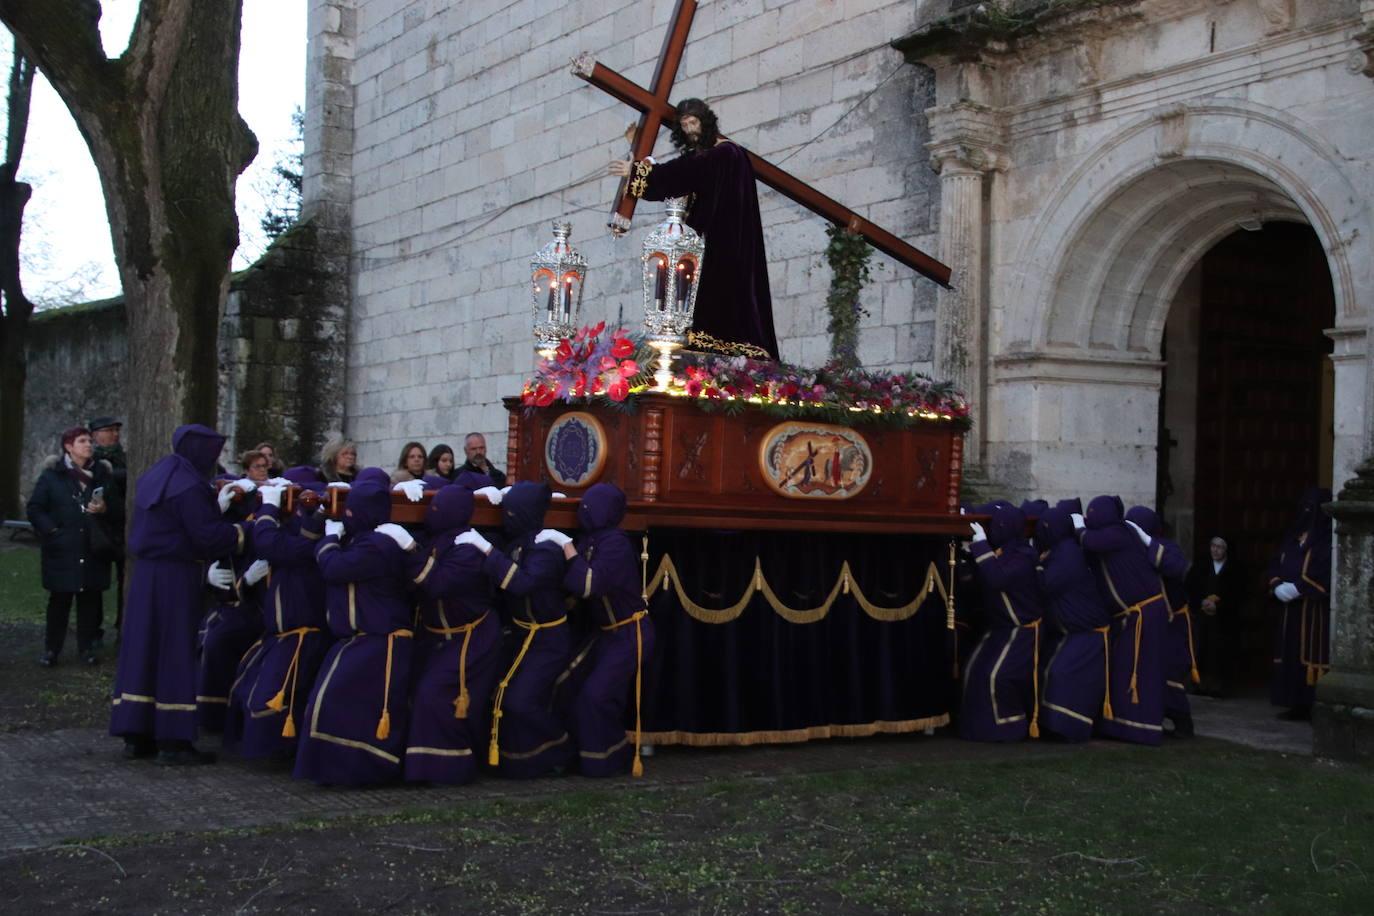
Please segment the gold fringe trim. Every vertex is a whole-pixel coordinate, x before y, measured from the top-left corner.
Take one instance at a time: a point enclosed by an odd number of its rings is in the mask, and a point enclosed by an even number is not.
[[[838,579],[824,602],[815,608],[795,609],[783,604],[764,577],[760,560],[756,557],[750,583],[741,599],[727,608],[717,609],[703,607],[688,599],[673,559],[665,554],[646,590],[646,594],[661,588],[673,588],[682,606],[691,617],[705,623],[724,624],[737,619],[756,593],[761,593],[772,609],[791,624],[808,624],[818,622],[824,618],[841,592],[852,593],[859,606],[872,618],[881,622],[896,622],[909,619],[920,609],[932,592],[938,592],[948,605],[951,597],[934,562],[930,562],[922,588],[912,601],[899,607],[881,607],[871,602],[863,593],[846,560],[842,565]]]
[[[732,733],[701,733],[681,731],[642,732],[643,743],[655,745],[679,745],[703,747],[716,746],[746,746],[760,744],[796,743],[819,739],[846,737],[867,737],[877,734],[902,734],[946,726],[950,721],[949,713],[944,713],[936,716],[895,722],[885,721],[848,725],[822,725],[790,730],[773,730]]]

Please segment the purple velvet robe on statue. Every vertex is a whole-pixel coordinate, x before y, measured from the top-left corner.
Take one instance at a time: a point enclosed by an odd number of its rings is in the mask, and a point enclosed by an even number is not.
[[[1063,635],[1051,650],[1041,686],[1040,725],[1070,741],[1085,741],[1092,736],[1094,725],[1102,714],[1106,687],[1106,663],[1110,614],[1078,541],[1067,507],[1046,508],[1036,523],[1036,546],[1041,550],[1040,581],[1047,603],[1046,618],[1052,618]]]
[[[693,328],[725,342],[743,342],[761,347],[776,361],[778,350],[773,320],[766,254],[759,212],[755,175],[745,150],[725,140],[710,149],[689,153],[651,168],[642,198],[650,200],[692,196],[685,222],[704,237],[705,247],[693,324]]]
[[[987,530],[987,539],[970,543],[978,574],[987,629],[963,670],[964,684],[959,723],[960,738],[982,741],[1015,741],[1038,733],[1030,727],[1037,713],[1034,683],[1038,652],[1039,626],[1043,613],[1043,601],[1036,570],[1036,553],[1024,537],[1025,515],[1019,508],[1003,504],[993,511]]]
[[[314,554],[323,536],[323,517],[307,513],[299,506],[283,519],[282,510],[268,505],[260,510],[253,532],[255,553],[270,564],[262,610],[264,631],[257,647],[245,655],[232,691],[230,725],[226,729],[226,742],[237,738],[244,758],[292,755],[295,751],[309,694],[328,646],[333,642],[325,612],[324,584]],[[297,482],[292,468],[285,475]]]
[[[1318,488],[1309,491],[1299,500],[1296,522],[1286,535],[1268,575],[1270,591],[1282,582],[1292,583],[1298,590],[1298,597],[1285,603],[1278,633],[1271,689],[1271,700],[1274,705],[1290,707],[1295,713],[1305,714],[1314,702],[1316,682],[1328,671],[1330,615],[1329,593],[1332,561],[1332,522],[1320,507],[1332,498],[1329,490]]]
[[[554,683],[571,661],[573,645],[561,588],[565,564],[561,548],[551,542],[534,543],[552,494],[547,484],[523,482],[515,484],[500,503],[504,531],[508,537],[506,552],[493,548],[484,561],[484,569],[501,591],[508,615],[514,625],[514,644],[494,699],[493,743],[499,748],[499,767],[503,776],[529,778],[561,771],[575,755],[576,746],[552,708]]]
[[[193,741],[197,735],[195,634],[202,614],[202,594],[206,565],[211,558],[242,550],[246,540],[245,526],[222,520],[209,479],[224,443],[224,437],[201,425],[180,426],[173,435],[173,450],[140,477],[135,488],[134,509],[127,553],[135,559],[129,583],[109,734],[163,741]]]
[[[1168,608],[1160,580],[1160,570],[1174,560],[1162,543],[1153,542],[1148,549],[1123,519],[1123,508],[1119,497],[1103,495],[1092,499],[1085,514],[1086,527],[1079,539],[1098,578],[1100,589],[1113,615],[1110,650],[1109,698],[1113,715],[1105,717],[1100,730],[1104,735],[1143,744],[1156,745],[1162,740],[1163,700],[1165,677],[1165,630],[1168,618]],[[1181,552],[1177,559],[1187,564]]]
[[[327,617],[331,631],[339,640],[326,653],[309,702],[300,734],[294,776],[324,784],[355,785],[385,782],[399,777],[408,721],[408,690],[414,646],[406,554],[391,537],[373,531],[390,517],[390,487],[365,470],[348,493],[344,538],[325,536],[315,553],[325,585]]]
[[[455,537],[468,529],[475,500],[470,490],[457,484],[443,487],[435,495],[424,517],[430,547],[414,551],[409,561],[419,596],[420,628],[417,639],[411,722],[404,763],[406,780],[461,784],[473,781],[488,750],[491,695],[500,671],[501,628],[491,600],[489,579],[483,571],[484,556],[474,545],[454,545]]]
[[[617,526],[625,515],[626,495],[612,484],[597,483],[584,494],[578,509],[578,521],[584,533],[577,541],[577,554],[569,563],[563,579],[563,588],[584,601],[590,621],[601,629],[579,666],[586,668],[571,706],[571,729],[578,745],[581,772],[588,776],[622,775],[631,765],[639,747],[639,708],[644,662],[653,655],[654,632],[643,597],[639,555],[629,536]],[[635,721],[627,723],[626,708],[634,693]]]

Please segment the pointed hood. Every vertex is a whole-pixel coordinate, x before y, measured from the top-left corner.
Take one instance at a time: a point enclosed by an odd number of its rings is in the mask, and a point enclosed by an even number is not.
[[[1020,508],[1025,515],[1029,517],[1040,517],[1049,507],[1048,503],[1045,499],[1024,500]]]
[[[589,488],[582,498],[577,511],[577,516],[580,527],[588,533],[618,526],[624,517],[626,506],[626,494],[614,485],[607,483],[598,483]]]
[[[1035,540],[1037,548],[1042,551],[1049,550],[1062,541],[1073,537],[1074,530],[1070,511],[1061,505],[1050,508],[1044,511],[1037,521],[1035,531]]]
[[[361,483],[372,483],[386,488],[390,487],[390,473],[378,467],[367,467],[358,472],[354,481],[354,487]]]
[[[427,531],[436,535],[460,529],[466,530],[469,526],[474,507],[474,497],[472,491],[464,487],[456,485],[447,485],[437,491],[425,513],[424,522]]]
[[[377,526],[388,521],[390,517],[391,501],[389,487],[385,484],[379,484],[372,480],[355,483],[348,492],[343,519],[346,532],[352,535],[371,530]],[[361,473],[358,480],[362,480]]]
[[[1144,532],[1152,537],[1160,537],[1161,527],[1159,519],[1154,510],[1144,506],[1137,505],[1130,508],[1125,515],[1125,520],[1132,522],[1141,528]]]
[[[995,548],[1000,548],[1018,541],[1024,544],[1024,533],[1026,520],[1025,513],[1020,509],[1005,503],[994,510],[986,531],[989,545]]]
[[[502,500],[500,506],[503,528],[507,534],[517,538],[535,534],[543,527],[544,515],[551,500],[552,492],[548,484],[525,481],[515,484]]]
[[[215,471],[227,437],[201,424],[190,424],[178,427],[174,432],[172,440],[172,448],[174,453],[184,458],[199,472],[208,479]]]
[[[1068,513],[1083,515],[1083,508],[1081,500],[1078,496],[1058,501],[1055,507],[1065,509]]]
[[[1111,525],[1119,523],[1123,520],[1123,504],[1118,496],[1110,495],[1099,495],[1091,500],[1084,515],[1086,528],[1095,530],[1105,528]]]
[[[284,471],[282,476],[293,484],[321,491],[325,488],[319,476],[317,469],[309,466],[295,466]]]
[[[198,424],[179,426],[174,432],[172,440],[173,453],[160,460],[139,478],[135,486],[135,506],[148,509],[193,488],[206,485],[216,468],[217,462],[226,438],[213,430]]]
[[[473,491],[489,486],[495,486],[494,480],[487,475],[476,471],[466,470],[459,473],[452,482]]]

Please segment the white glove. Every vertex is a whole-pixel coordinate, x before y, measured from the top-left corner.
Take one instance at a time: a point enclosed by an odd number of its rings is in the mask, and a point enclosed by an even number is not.
[[[1151,542],[1151,536],[1146,533],[1139,525],[1129,520],[1125,520],[1125,524],[1131,527],[1135,532],[1141,541],[1148,547]]]
[[[559,492],[554,492],[550,495],[552,499],[565,499],[569,498],[566,494]]]
[[[270,570],[270,565],[267,560],[259,559],[253,562],[244,574],[243,579],[248,585],[254,585],[262,579],[266,577]]]
[[[345,529],[343,522],[328,518],[325,522],[325,533],[327,537],[332,536],[342,538]]]
[[[1273,594],[1280,601],[1286,603],[1291,601],[1299,596],[1299,591],[1293,583],[1289,582],[1283,582],[1274,588]]]
[[[235,494],[234,483],[227,483],[220,488],[216,497],[218,506],[221,513],[227,512],[234,499]]]
[[[404,550],[409,550],[415,543],[414,539],[402,526],[392,523],[384,523],[374,528],[375,532],[389,537]],[[421,483],[416,480],[406,483]]]
[[[456,536],[453,543],[457,546],[470,545],[475,547],[484,554],[489,554],[493,546],[481,534],[474,530],[468,530]]]
[[[535,543],[551,541],[561,548],[572,542],[572,538],[565,534],[555,529],[542,529],[534,538]]]
[[[1071,513],[1071,520],[1075,530],[1080,531],[1085,528],[1085,521],[1083,515],[1078,513]]]
[[[232,588],[234,580],[233,571],[221,567],[219,561],[215,561],[208,569],[206,578],[208,583],[213,587],[218,589],[227,590]]]
[[[246,477],[234,480],[231,484],[246,494],[252,493],[257,488],[257,484],[252,479]]]
[[[333,481],[326,484],[326,488],[340,489],[347,490],[351,488],[351,484],[343,481]]]
[[[259,490],[263,504],[275,507],[280,507],[281,499],[284,489],[283,487],[269,484],[262,486]]]
[[[425,488],[424,482],[420,480],[411,480],[398,483],[393,487],[393,491],[402,491],[410,502],[418,502],[422,499]]]
[[[987,541],[986,534],[982,525],[976,522],[971,522],[970,526],[972,533],[971,542]]]
[[[510,492],[513,486],[514,485],[508,485],[500,489],[500,493],[502,497]]]
[[[293,485],[292,481],[283,477],[271,477],[266,483],[266,485],[281,487],[289,487]]]
[[[493,486],[485,486],[474,491],[474,495],[483,495],[491,505],[500,505],[504,493]]]

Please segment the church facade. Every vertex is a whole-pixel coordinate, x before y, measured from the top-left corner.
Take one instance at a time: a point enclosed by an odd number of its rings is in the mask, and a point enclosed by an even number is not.
[[[1261,531],[1281,529],[1291,495],[1309,484],[1341,485],[1370,450],[1371,383],[1365,339],[1374,288],[1374,3],[1369,0],[1060,0],[1056,2],[713,0],[698,8],[672,97],[701,96],[715,107],[725,134],[954,268],[949,291],[876,254],[858,351],[865,366],[953,377],[970,394],[975,420],[965,452],[992,492],[1014,498],[1119,493],[1127,503],[1157,504],[1185,543],[1228,524]],[[306,147],[306,213],[348,238],[350,291],[343,427],[368,463],[384,464],[405,440],[451,441],[480,429],[499,456],[506,423],[500,397],[517,393],[533,365],[529,259],[564,218],[588,263],[583,322],[637,327],[642,315],[638,244],[662,210],[642,203],[629,235],[613,240],[604,227],[615,180],[603,174],[635,112],[571,75],[571,63],[582,51],[644,86],[652,74],[674,2],[559,4],[543,0],[311,0]],[[771,191],[759,189],[782,358],[817,365],[828,357],[824,221]]]

